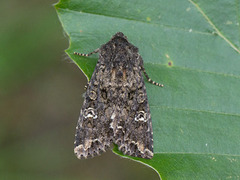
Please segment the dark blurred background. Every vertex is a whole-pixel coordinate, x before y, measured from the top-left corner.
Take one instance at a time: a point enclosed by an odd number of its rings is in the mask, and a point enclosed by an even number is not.
[[[65,179],[100,180],[115,179],[119,180],[126,179],[158,179],[158,175],[151,169],[143,165],[120,157],[112,153],[111,150],[101,156],[87,160],[78,160],[73,153],[73,143],[75,127],[83,100],[82,96],[87,80],[81,71],[68,58],[64,51],[68,46],[68,40],[63,31],[54,8],[52,5],[57,1],[49,0],[1,0],[0,3],[0,180],[19,179]]]

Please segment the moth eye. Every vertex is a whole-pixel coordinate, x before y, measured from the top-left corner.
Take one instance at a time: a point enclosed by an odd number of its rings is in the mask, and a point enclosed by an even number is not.
[[[145,112],[143,111],[139,111],[136,113],[135,120],[136,121],[142,121],[146,122],[147,121],[147,117],[145,116],[147,116]]]
[[[138,103],[143,103],[145,101],[145,97],[143,93],[140,93],[137,98]]]
[[[90,91],[89,95],[90,99],[95,100],[96,100],[97,96],[96,92],[92,91]]]
[[[87,108],[89,109],[85,109],[83,113],[83,116],[86,118],[91,118],[96,119],[97,117],[97,116],[93,108]]]

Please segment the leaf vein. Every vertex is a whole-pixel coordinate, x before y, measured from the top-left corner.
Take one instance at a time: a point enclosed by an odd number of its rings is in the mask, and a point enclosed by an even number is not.
[[[90,15],[103,16],[110,18],[114,18],[126,20],[131,21],[133,21],[146,24],[150,24],[156,26],[164,27],[164,28],[180,30],[185,32],[189,32],[189,29],[179,28],[181,27],[166,25],[166,24],[150,23],[145,21],[134,19],[124,17],[116,16],[110,16],[105,14],[95,13],[91,13],[93,12],[89,13],[89,12],[77,11],[65,8],[66,9],[60,8],[58,9],[61,9],[63,11],[67,11],[68,13],[68,11],[77,13],[90,14]],[[214,34],[209,32],[205,32],[193,30],[190,32],[193,33],[207,35],[214,36]]]
[[[194,71],[202,73],[207,73],[212,74],[225,76],[229,77],[233,77],[239,79],[240,79],[240,76],[232,74],[220,73],[216,72],[208,71],[197,69],[191,68],[180,66],[178,66],[174,65],[175,68],[178,68],[184,70]],[[165,66],[165,65],[157,63],[152,63],[146,62],[143,64],[149,64],[154,65]]]
[[[191,155],[214,155],[221,156],[236,157],[240,157],[240,155],[234,154],[226,154],[212,153],[201,153],[187,152],[169,152],[171,153],[167,152],[154,152],[154,154],[176,154]]]
[[[192,3],[203,16],[207,21],[216,31],[218,35],[222,38],[236,51],[240,54],[240,50],[229,40],[224,36],[214,24],[204,12],[198,5],[198,4],[192,1],[193,0],[187,0],[191,3]]]
[[[239,32],[239,37],[238,35],[239,39],[238,40],[240,44],[240,7],[239,0],[235,0],[236,4],[236,9],[237,19],[237,23],[239,24],[237,24]]]
[[[192,109],[186,108],[181,108],[166,106],[162,106],[150,105],[150,107],[159,109],[163,108],[168,109],[172,109],[186,111],[202,112],[204,113],[217,114],[223,115],[234,116],[240,117],[240,114],[235,114],[220,112],[213,111],[203,110]]]

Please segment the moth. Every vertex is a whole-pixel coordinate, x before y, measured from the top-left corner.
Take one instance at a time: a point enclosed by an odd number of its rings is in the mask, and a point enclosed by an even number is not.
[[[76,128],[74,147],[74,152],[79,159],[93,157],[99,155],[107,150],[112,143],[118,145],[118,149],[127,155],[143,158],[150,159],[153,157],[153,134],[151,117],[146,90],[142,73],[146,76],[147,80],[153,84],[162,87],[163,85],[151,80],[144,69],[142,58],[138,52],[138,48],[131,44],[123,33],[117,32],[111,39],[111,40],[94,51],[88,54],[85,54],[74,52],[75,55],[84,56],[89,56],[95,53],[99,53],[99,58],[86,91],[85,97]]]

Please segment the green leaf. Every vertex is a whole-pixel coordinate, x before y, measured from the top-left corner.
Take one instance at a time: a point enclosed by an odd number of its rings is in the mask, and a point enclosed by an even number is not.
[[[146,70],[152,79],[165,85],[163,89],[148,83],[146,83],[153,123],[154,143],[154,158],[149,160],[124,156],[115,147],[114,152],[120,155],[145,164],[155,169],[163,179],[240,179],[240,173],[240,47],[240,1],[226,0],[217,1],[199,0],[188,0],[183,1],[175,0],[130,0],[61,0],[56,6],[59,17],[65,31],[70,39],[70,46],[67,53],[90,79],[97,60],[97,56],[89,58],[78,57],[73,55],[74,51],[85,53],[91,52],[105,43],[117,32],[123,32],[134,45],[138,47],[143,58]]]

